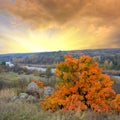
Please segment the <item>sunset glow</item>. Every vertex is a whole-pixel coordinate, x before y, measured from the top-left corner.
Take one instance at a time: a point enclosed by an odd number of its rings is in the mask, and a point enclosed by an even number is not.
[[[0,0],[0,53],[12,53],[35,52],[51,51],[66,50],[78,50],[82,49],[113,48],[119,48],[120,46],[120,1],[118,0],[4,0]]]

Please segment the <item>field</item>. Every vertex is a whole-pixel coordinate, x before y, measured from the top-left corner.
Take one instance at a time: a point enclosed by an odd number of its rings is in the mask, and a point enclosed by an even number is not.
[[[1,79],[8,81],[6,80],[11,81],[15,81],[21,79],[26,79],[27,81],[35,79],[40,79],[40,77],[39,76],[35,76],[31,74],[32,75],[18,74],[14,72],[9,72],[5,73],[7,72],[3,72],[1,73],[0,74],[0,80],[3,80]]]
[[[5,88],[17,87],[21,87],[23,84],[23,87],[27,85],[29,83],[31,82],[29,81],[35,80],[39,80],[43,81],[46,85],[49,85],[54,86],[56,80],[57,81],[59,80],[54,76],[48,77],[50,78],[46,77],[41,77],[36,75],[30,74],[28,75],[24,74],[20,74],[13,72],[1,72],[0,75],[0,89]]]
[[[120,115],[119,115],[115,113],[101,113],[93,112],[89,110],[81,112],[60,112],[60,111],[52,113],[53,112],[47,112],[42,110],[41,105],[40,107],[39,103],[31,103],[23,102],[19,101],[15,102],[12,101],[13,96],[16,96],[18,91],[18,88],[21,88],[21,85],[15,87],[14,86],[9,88],[3,89],[0,92],[0,120],[118,120],[120,119]],[[0,73],[0,80],[9,81],[14,82],[14,83],[20,79],[21,77],[24,81],[24,84],[24,85],[22,89],[24,89],[25,85],[26,85],[32,80],[39,79],[37,80],[41,79],[43,81],[51,83],[52,79],[53,78],[49,78],[50,80],[49,82],[47,78],[31,75],[26,75],[22,74],[20,75],[16,73],[12,72],[7,73],[3,72],[4,73]],[[119,89],[120,81],[120,80],[116,79],[114,79],[115,83],[113,87],[119,94],[120,92],[120,87]],[[28,81],[27,84],[25,84],[26,83],[25,81]]]
[[[20,69],[16,72],[10,70],[10,69],[7,68],[5,69],[10,71],[5,72],[5,70],[2,70],[0,73],[0,120],[119,120],[120,118],[120,114],[114,111],[106,112],[105,113],[92,111],[92,110],[88,108],[88,109],[81,112],[69,111],[70,112],[65,111],[61,111],[59,110],[55,112],[45,111],[43,109],[41,105],[40,107],[40,101],[38,102],[28,102],[22,101],[19,99],[18,99],[15,101],[12,99],[16,96],[20,96],[18,95],[22,92],[26,92],[27,85],[32,81],[35,80],[41,80],[46,86],[50,86],[54,88],[55,84],[60,81],[59,80],[54,74],[49,75],[47,72],[42,73],[38,71],[33,71],[28,73],[24,68],[22,72],[20,72]],[[119,95],[120,91],[120,79],[118,79],[113,77],[111,78],[114,82],[113,88]],[[119,73],[119,71],[112,71],[108,70],[107,73],[105,70],[105,73],[112,75],[118,75]]]
[[[52,113],[50,112],[43,111],[39,104],[39,103],[24,103],[19,101],[17,102],[12,102],[11,99],[15,94],[16,96],[16,90],[14,89],[5,89],[0,91],[0,120],[118,120],[120,119],[120,115],[113,113],[99,113],[90,111],[78,112],[60,112],[60,111]]]

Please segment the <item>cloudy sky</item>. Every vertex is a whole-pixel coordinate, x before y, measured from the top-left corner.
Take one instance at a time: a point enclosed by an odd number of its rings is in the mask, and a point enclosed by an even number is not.
[[[0,0],[0,53],[9,53],[32,52],[51,51],[66,50],[72,50],[100,48],[120,48],[120,0]]]

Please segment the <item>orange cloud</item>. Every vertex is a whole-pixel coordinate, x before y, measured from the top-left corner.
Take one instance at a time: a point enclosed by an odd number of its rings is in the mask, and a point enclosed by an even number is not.
[[[101,21],[102,22],[97,24],[101,24],[103,22],[107,22],[107,20],[111,19],[112,22],[115,19],[120,18],[120,12],[119,14],[120,8],[120,1],[118,0],[58,0],[60,1],[56,0],[15,0],[15,2],[14,3],[10,2],[12,0],[5,0],[4,2],[2,1],[0,5],[0,8],[7,10],[12,14],[20,18],[24,21],[28,21],[32,26],[35,25],[47,24],[48,25],[55,22],[55,23],[59,23],[63,24],[75,19],[75,20],[77,19],[81,20],[81,18],[88,17],[90,18],[95,17],[99,18]],[[110,20],[109,23],[111,23]]]
[[[62,41],[57,43],[66,43],[62,49],[67,46],[67,49],[71,49],[92,48],[104,48],[111,47],[111,48],[120,46],[120,31],[120,0],[14,0],[16,2],[11,2],[12,0],[0,0],[0,11],[2,11],[6,12],[15,17],[18,18],[20,23],[26,23],[30,26],[31,30],[48,30],[52,31],[54,29],[58,29],[58,31],[54,33],[52,39]],[[55,46],[50,45],[53,47],[49,49],[54,49],[56,50]],[[44,40],[48,41],[49,37]],[[47,36],[47,34],[44,35]]]

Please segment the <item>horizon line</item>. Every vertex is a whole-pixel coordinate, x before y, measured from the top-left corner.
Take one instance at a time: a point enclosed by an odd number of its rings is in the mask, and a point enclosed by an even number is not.
[[[52,51],[40,51],[36,52],[38,51],[34,52],[21,52],[13,53],[15,52],[7,53],[0,53],[0,55],[14,54],[29,54],[40,53],[44,53],[57,52],[62,52],[75,51],[79,51],[92,50],[104,50],[109,49],[107,50],[112,49],[120,49],[120,48],[91,48],[93,49],[87,48],[89,49],[84,49],[70,50],[58,50],[54,51],[56,50]]]

